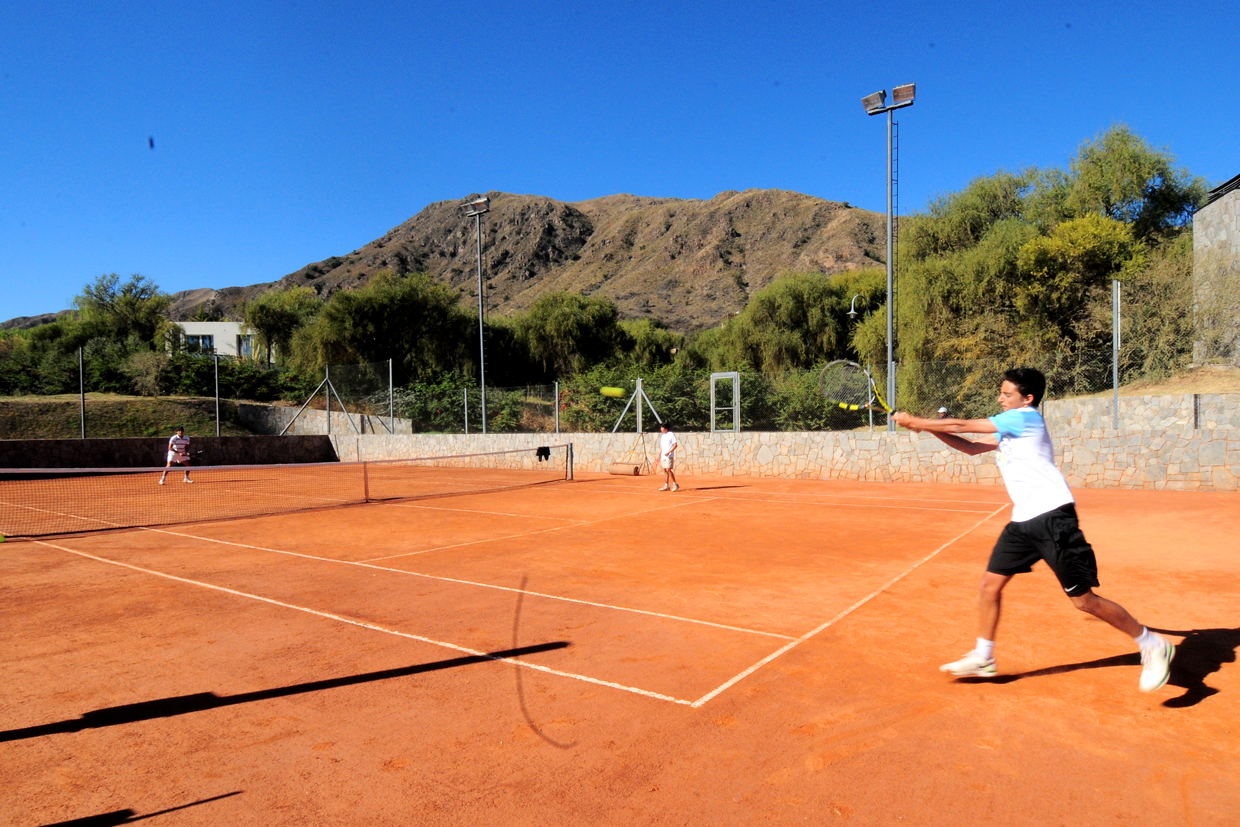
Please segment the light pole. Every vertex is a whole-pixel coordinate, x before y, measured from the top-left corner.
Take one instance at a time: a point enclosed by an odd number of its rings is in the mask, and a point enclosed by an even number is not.
[[[485,359],[484,340],[483,334],[484,328],[484,309],[480,231],[480,215],[489,212],[489,198],[484,196],[474,200],[468,204],[467,217],[475,217],[478,290],[479,339],[480,355],[481,418],[482,433],[486,435]]]
[[[915,95],[915,84],[906,84],[892,88],[892,105],[886,105],[886,90],[882,90],[862,98],[863,107],[868,115],[887,114],[887,255],[887,381],[888,405],[895,406],[895,382],[893,352],[893,281],[892,160],[892,112],[897,109],[913,105]],[[888,416],[888,431],[895,431],[895,424]]]

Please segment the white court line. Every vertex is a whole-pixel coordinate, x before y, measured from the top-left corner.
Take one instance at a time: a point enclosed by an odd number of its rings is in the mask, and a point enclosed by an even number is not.
[[[694,709],[701,706],[768,663],[831,626],[883,593],[944,550],[980,526],[1007,507],[1006,503],[982,519],[926,556],[870,594],[819,626],[767,656],[718,687],[690,704]]]
[[[560,676],[683,705],[690,705],[689,701],[634,687],[555,669],[511,658],[496,657],[488,653],[410,633],[403,632],[366,622],[204,582],[181,577],[105,558],[44,541],[34,540],[33,542],[96,561],[171,580],[254,600],[374,631],[401,637],[468,654]]]
[[[425,549],[417,551],[373,558],[369,558],[362,562],[373,562],[423,554],[449,549],[491,542],[495,542],[540,534],[617,519],[622,519],[661,510],[710,501],[717,498],[711,496],[699,499],[688,499],[669,505],[592,520],[578,522],[567,525],[559,526],[495,538],[487,538]]]
[[[820,495],[788,494],[789,497],[834,497],[846,499],[867,499],[906,502],[960,504],[973,504],[987,506],[1001,504],[990,501],[918,498],[824,493]],[[647,497],[668,496],[657,492],[637,491],[616,488],[615,485],[591,489],[583,487],[568,487],[554,489],[558,492],[589,493],[593,491]],[[754,492],[748,495],[741,491],[724,494],[712,494],[712,498],[748,502],[758,502],[757,497],[777,497],[782,492]],[[796,504],[850,505],[863,508],[865,504],[851,503],[844,503],[833,500],[822,501],[813,499],[799,500],[784,499],[769,501]],[[682,487],[681,493],[702,496],[716,489],[710,488],[698,489]],[[983,513],[975,509],[973,513]]]
[[[405,570],[363,562],[329,558],[297,552],[271,548],[156,528],[142,528],[146,531],[192,539],[328,563],[353,566],[443,582],[509,592],[610,610],[632,613],[737,632],[787,640],[793,640],[792,636],[788,635],[745,628],[653,611],[602,603],[497,585]]]
[[[439,507],[413,504],[414,503],[398,502],[372,501],[371,505],[388,505],[398,507],[455,512],[504,516],[521,518],[555,520],[566,522],[581,523],[585,521],[564,517],[557,517],[542,515],[519,514],[506,512],[499,512],[483,510]]]

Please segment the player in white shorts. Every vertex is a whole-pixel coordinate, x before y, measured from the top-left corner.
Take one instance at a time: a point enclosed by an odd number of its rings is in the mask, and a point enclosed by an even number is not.
[[[1015,574],[1029,572],[1036,561],[1045,559],[1076,608],[1103,620],[1136,640],[1143,666],[1138,688],[1147,693],[1162,687],[1167,681],[1175,647],[1164,638],[1138,623],[1122,606],[1092,592],[1099,584],[1094,553],[1078,525],[1074,499],[1062,474],[1054,464],[1053,448],[1043,420],[1036,408],[1045,392],[1045,376],[1031,367],[1005,371],[998,400],[1003,412],[987,419],[922,419],[903,412],[892,415],[896,423],[911,430],[928,432],[955,449],[971,455],[997,450],[1000,470],[1013,503],[1012,519],[999,537],[982,580],[979,597],[979,634],[975,649],[956,662],[943,665],[940,670],[956,675],[988,678],[997,675],[993,650],[1000,613],[1002,591]],[[956,436],[963,433],[983,435],[973,439]]]
[[[660,424],[661,435],[659,439],[660,451],[660,465],[665,474],[665,484],[658,490],[663,491],[678,491],[680,487],[677,482],[674,471],[675,461],[675,453],[678,443],[675,434],[671,432],[666,422]]]
[[[174,463],[185,467],[183,483],[192,483],[189,467],[190,457],[188,452],[190,439],[185,436],[183,427],[178,426],[174,435],[169,439],[165,469],[158,482],[162,486],[165,482],[168,470]]]

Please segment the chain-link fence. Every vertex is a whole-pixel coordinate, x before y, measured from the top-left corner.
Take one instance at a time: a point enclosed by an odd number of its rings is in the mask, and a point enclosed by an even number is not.
[[[457,378],[449,378],[436,383],[421,383],[395,390],[393,406],[398,420],[408,420],[414,433],[481,433],[483,429],[483,398],[479,387]],[[487,433],[553,433],[557,430],[556,407],[556,388],[554,384],[511,387],[486,387],[485,397]]]

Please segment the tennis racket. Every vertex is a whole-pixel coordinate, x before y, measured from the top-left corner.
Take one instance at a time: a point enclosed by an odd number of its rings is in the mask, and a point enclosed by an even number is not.
[[[876,408],[888,414],[892,412],[890,408],[880,395],[869,372],[854,362],[846,360],[837,360],[828,364],[820,374],[820,390],[825,398],[832,404],[844,410],[858,411]]]

